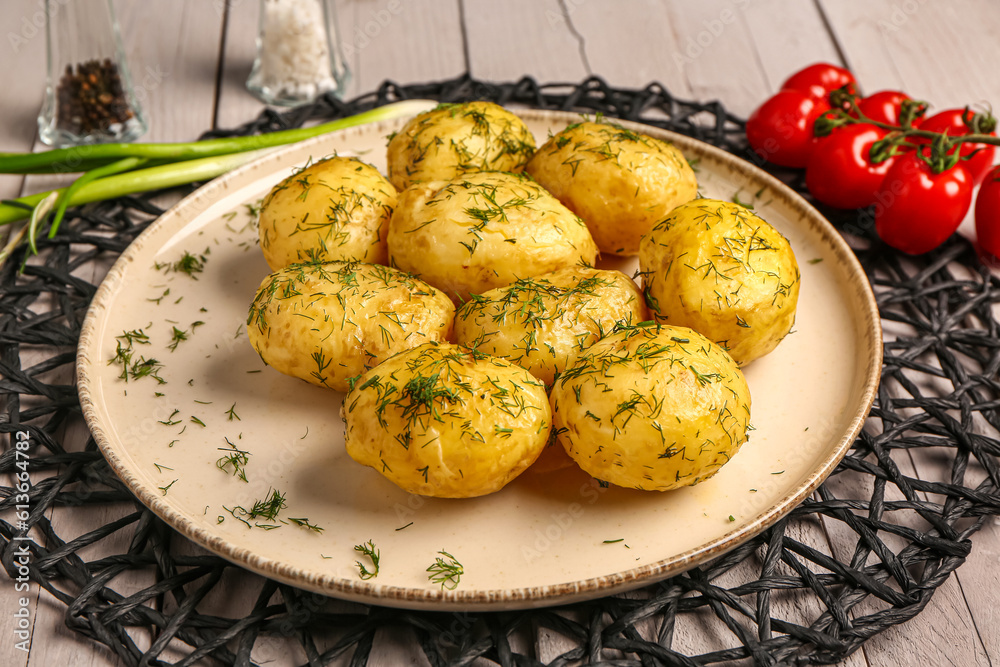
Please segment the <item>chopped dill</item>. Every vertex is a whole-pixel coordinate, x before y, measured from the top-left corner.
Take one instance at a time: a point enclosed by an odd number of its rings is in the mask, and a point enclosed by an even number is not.
[[[367,542],[354,546],[354,550],[368,557],[372,564],[373,569],[369,570],[362,561],[356,561],[360,578],[364,580],[372,579],[378,575],[380,566],[380,551],[377,549],[372,540],[368,540]]]
[[[453,555],[441,549],[434,563],[428,567],[426,571],[430,574],[428,578],[433,583],[440,584],[442,589],[446,588],[453,591],[459,584],[461,575],[464,574],[464,568]],[[449,560],[444,560],[441,555]]]
[[[303,527],[308,529],[314,532],[320,533],[324,530],[322,527],[315,525],[310,522],[308,518],[293,518],[289,517],[288,521],[297,526]]]
[[[217,467],[224,472],[229,472],[230,466],[232,470],[232,475],[237,477],[244,482],[248,482],[246,474],[245,467],[249,460],[250,453],[246,451],[238,449],[228,438],[225,439],[230,449],[222,448],[216,448],[220,451],[225,452],[225,456],[219,458],[216,463]]]
[[[207,258],[208,251],[207,248],[205,254],[194,255],[186,250],[180,259],[173,263],[155,263],[154,268],[168,273],[173,272],[184,273],[193,279],[197,279],[195,274],[201,273],[204,269]]]

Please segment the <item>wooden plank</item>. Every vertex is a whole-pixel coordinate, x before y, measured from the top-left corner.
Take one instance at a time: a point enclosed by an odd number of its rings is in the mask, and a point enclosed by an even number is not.
[[[994,37],[1000,26],[1000,5],[981,0],[958,0],[946,3],[921,2],[894,2],[890,0],[818,0],[837,35],[848,61],[864,90],[872,92],[880,89],[900,88],[915,98],[928,100],[935,109],[962,107],[967,104],[1000,100],[1000,84],[995,75],[994,63],[1000,55],[1000,45]]]
[[[116,3],[125,48],[135,85],[150,122],[150,132],[142,139],[148,141],[181,141],[194,139],[211,124],[215,89],[215,75],[223,17],[211,3],[187,0],[183,3],[152,4],[136,0]],[[116,656],[66,629],[63,620],[65,607],[48,599],[40,603],[36,614],[33,640],[28,664],[33,667],[60,664],[120,665]],[[118,506],[105,506],[93,511],[65,508],[54,509],[51,519],[61,535],[72,537],[123,516],[123,509]],[[113,584],[117,591],[145,588],[153,582],[147,573],[131,572],[118,577]],[[86,441],[86,428],[74,434],[68,433],[63,443],[68,449],[81,448]],[[120,535],[101,546],[105,553],[120,553],[127,545],[126,536]],[[35,191],[56,185],[51,177],[27,178],[26,189]],[[98,279],[107,268],[94,266],[92,279]],[[136,642],[149,642],[140,632]]]
[[[507,0],[500,10],[492,0],[462,0],[470,72],[476,78],[500,82],[515,81],[526,75],[531,76],[541,83],[562,82],[577,82],[591,73],[583,54],[582,43],[564,17],[562,5],[558,0]]]
[[[828,62],[841,65],[835,42],[827,29],[822,16],[811,3],[803,3],[797,0],[764,0],[760,2],[746,3],[743,11],[746,29],[752,41],[767,84],[768,93],[775,92],[788,76],[805,65],[816,62]]]
[[[218,97],[213,126],[217,128],[231,128],[252,120],[264,109],[265,105],[254,97],[246,88],[246,81],[250,73],[256,53],[256,36],[258,31],[259,17],[258,3],[229,1],[226,14]]]
[[[670,4],[651,0],[627,0],[623,2],[584,2],[577,0],[565,2],[565,12],[547,15],[545,22],[557,27],[564,23],[567,30],[577,37],[591,73],[605,79],[610,85],[618,87],[642,87],[653,82],[661,83],[674,94],[685,96],[691,92],[682,70],[687,57],[683,49],[683,43],[675,31],[665,28],[671,24]],[[573,74],[574,68],[559,73],[559,79]]]
[[[0,96],[0,151],[30,151],[37,136],[37,117],[44,94],[46,77],[44,11],[36,0],[15,0],[4,5],[6,31],[3,46],[5,67],[0,68],[0,90],[13,92]],[[24,176],[0,174],[0,200],[20,196],[24,182]],[[0,228],[0,246],[5,243],[11,226],[6,224]]]
[[[462,74],[466,69],[459,3],[436,0],[407,1],[399,0],[337,0],[337,7],[344,53],[352,73],[352,80],[345,97],[349,99],[372,90],[385,80],[404,84],[451,78]]]

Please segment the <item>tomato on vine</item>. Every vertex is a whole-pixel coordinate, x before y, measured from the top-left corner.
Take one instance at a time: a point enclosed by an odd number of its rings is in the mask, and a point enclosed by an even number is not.
[[[995,262],[1000,261],[1000,165],[990,170],[982,182],[975,204],[975,225],[979,247],[986,253],[991,256],[991,261]]]
[[[858,109],[865,119],[899,127],[902,123],[902,109],[904,102],[911,101],[911,97],[900,91],[887,90],[879,91],[861,99],[857,103]],[[918,127],[922,119],[918,117],[912,120],[912,127]]]
[[[849,70],[829,63],[815,63],[791,75],[781,86],[781,90],[799,90],[807,93],[816,98],[827,101],[831,92],[847,87],[846,91],[852,94],[856,94],[857,83],[855,78]]]
[[[965,165],[952,156],[953,166],[939,165],[932,167],[928,159],[918,150],[899,156],[890,168],[876,197],[875,220],[876,231],[881,239],[892,247],[910,254],[922,254],[937,247],[956,231],[971,206],[973,181]]]
[[[746,131],[748,142],[758,155],[775,164],[790,167],[805,167],[814,144],[813,126],[817,118],[830,108],[828,103],[801,90],[782,90],[763,103],[747,120]]]
[[[887,131],[870,124],[860,123],[835,128],[828,136],[819,139],[809,159],[806,171],[806,185],[812,195],[820,202],[840,209],[851,209],[865,207],[876,203],[876,196],[896,157],[884,154],[878,163],[874,163],[871,153],[873,145],[887,135]]]
[[[946,134],[950,137],[957,137],[972,133],[996,136],[996,119],[990,114],[977,114],[966,108],[944,110],[925,119],[920,126],[921,130]],[[987,144],[963,143],[961,147],[961,154],[964,164],[977,184],[982,180],[993,164],[995,153],[995,147]]]

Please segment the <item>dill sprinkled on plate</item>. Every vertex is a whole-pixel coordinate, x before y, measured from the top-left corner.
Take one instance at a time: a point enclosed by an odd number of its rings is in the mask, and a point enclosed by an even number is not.
[[[225,456],[219,458],[216,463],[217,467],[224,472],[229,472],[231,467],[233,477],[234,475],[244,482],[248,482],[246,475],[245,467],[249,460],[250,453],[246,451],[238,449],[227,437],[225,442],[229,445],[229,449],[225,448],[216,448],[220,451],[225,452]]]
[[[196,274],[203,272],[210,250],[206,249],[204,254],[194,255],[185,250],[183,257],[175,262],[171,263],[154,263],[154,268],[168,273],[173,272],[184,273],[193,279],[197,280]]]
[[[464,569],[454,556],[444,550],[440,550],[434,563],[428,567],[426,571],[430,573],[428,578],[433,583],[441,585],[442,589],[446,588],[453,591],[458,585],[461,577],[464,573]],[[444,559],[440,556],[444,556],[447,560]]]
[[[360,561],[356,561],[360,578],[364,580],[372,579],[378,575],[380,566],[380,551],[377,549],[372,540],[368,540],[367,542],[354,546],[354,550],[369,558],[374,569],[370,570]]]
[[[270,487],[262,500],[256,501],[250,510],[238,504],[231,509],[223,505],[223,509],[230,513],[233,517],[247,525],[248,528],[257,527],[267,530],[271,530],[281,527],[277,524],[269,524],[256,522],[252,524],[249,522],[258,519],[273,521],[277,518],[280,511],[286,508],[285,495]]]
[[[108,365],[119,364],[122,368],[119,378],[127,382],[131,379],[136,380],[143,377],[152,377],[161,385],[167,382],[158,374],[163,367],[161,363],[154,358],[148,359],[141,355],[135,360],[135,345],[149,345],[150,341],[148,335],[144,333],[143,329],[133,329],[116,336],[116,351],[114,356],[108,361]]]
[[[161,487],[158,487],[159,490],[161,490],[163,496],[166,496],[169,490],[174,484],[179,479],[175,479],[166,485]]]
[[[169,426],[175,425],[180,423],[180,420],[175,420],[172,418],[180,412],[179,409],[174,409],[170,416],[165,420],[159,420],[158,423]]]
[[[308,518],[293,518],[289,517],[287,521],[297,526],[306,528],[311,531],[319,533],[323,532],[323,528],[310,522]]]

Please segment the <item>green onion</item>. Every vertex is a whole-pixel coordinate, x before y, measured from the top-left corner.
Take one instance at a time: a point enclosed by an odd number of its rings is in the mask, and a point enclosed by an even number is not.
[[[110,176],[89,182],[78,188],[68,199],[68,205],[73,206],[135,193],[171,187],[213,178],[265,154],[274,149],[265,149],[158,166]],[[32,211],[10,203],[0,203],[0,225],[29,217]],[[62,194],[69,187],[19,198],[11,201],[34,207],[53,194]]]
[[[429,102],[420,100],[409,100],[391,104],[313,127],[292,129],[254,136],[210,139],[196,142],[144,144],[113,143],[79,146],[36,153],[0,153],[0,173],[62,173],[130,157],[160,160],[177,161],[224,155],[273,147],[300,141],[333,131],[377,121],[412,115],[428,109]]]
[[[33,209],[55,193],[59,199],[56,205],[57,212],[50,235],[56,232],[66,206],[73,206],[135,193],[166,188],[214,178],[254,159],[279,146],[318,136],[329,132],[372,122],[413,115],[427,109],[429,102],[409,99],[309,128],[300,128],[247,137],[224,138],[185,143],[141,144],[101,144],[59,149],[38,153],[0,153],[0,173],[63,173],[88,169],[73,185],[65,188],[0,202],[0,225],[31,217]],[[139,165],[146,168],[127,171]]]

